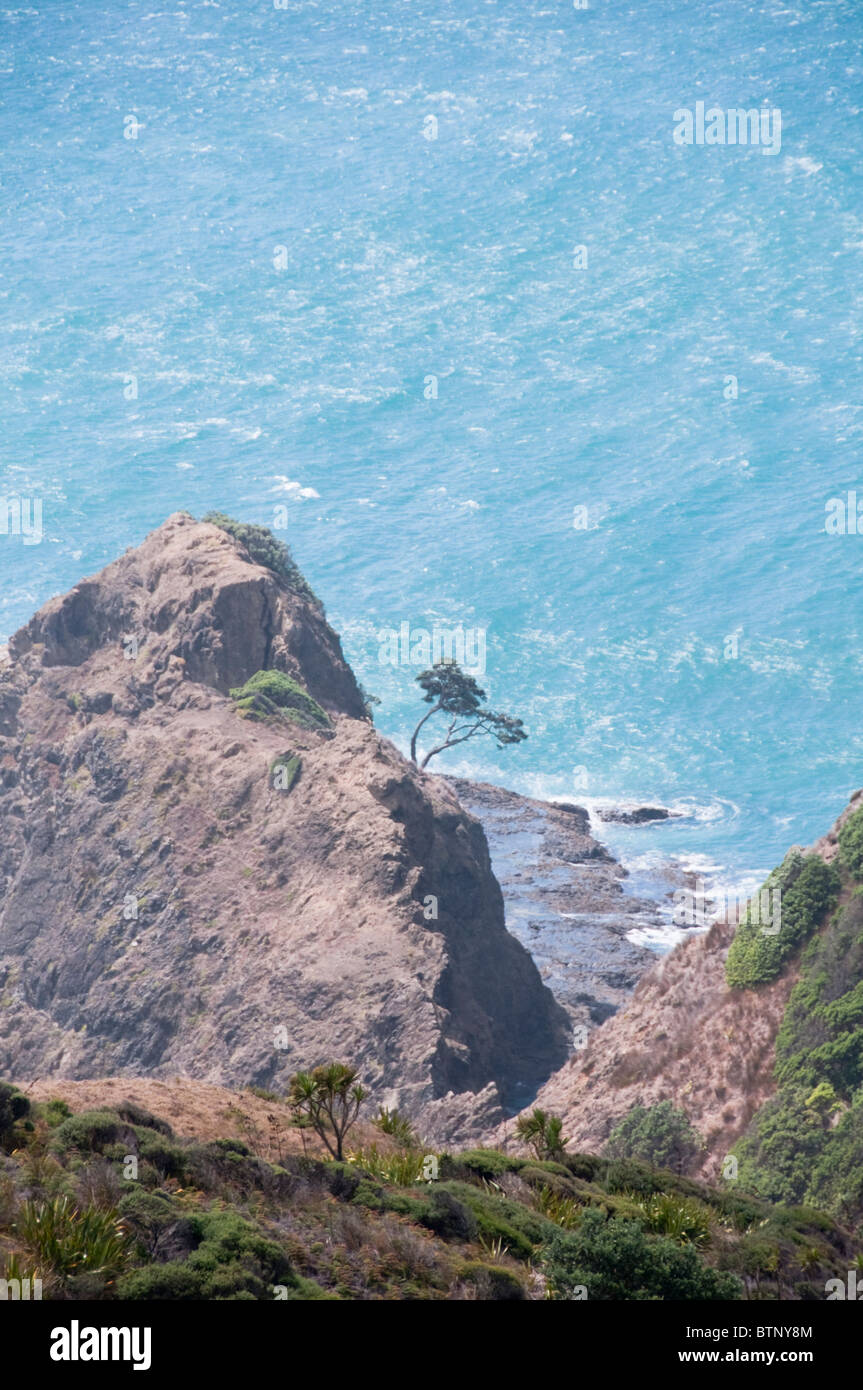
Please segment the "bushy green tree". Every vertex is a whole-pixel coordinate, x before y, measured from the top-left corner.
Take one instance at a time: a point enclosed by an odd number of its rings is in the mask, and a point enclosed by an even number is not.
[[[607,1157],[618,1159],[639,1158],[657,1166],[681,1173],[685,1171],[702,1146],[700,1138],[685,1113],[666,1100],[649,1107],[635,1105],[612,1130],[604,1152]]]
[[[579,1288],[585,1289],[588,1300],[610,1301],[677,1300],[697,1301],[739,1299],[742,1286],[735,1276],[715,1270],[704,1262],[692,1244],[680,1244],[664,1236],[650,1237],[639,1222],[617,1217],[609,1219],[598,1208],[587,1208],[576,1231],[557,1233],[546,1247],[543,1264],[557,1297],[575,1297]]]

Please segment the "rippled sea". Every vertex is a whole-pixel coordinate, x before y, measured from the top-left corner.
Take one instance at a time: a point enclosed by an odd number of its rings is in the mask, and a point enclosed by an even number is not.
[[[404,748],[418,710],[414,666],[381,663],[382,631],[462,626],[486,634],[485,685],[493,706],[523,716],[531,737],[516,750],[471,742],[437,764],[538,795],[672,805],[688,816],[657,828],[612,832],[612,843],[636,865],[673,854],[729,883],[747,880],[824,831],[863,777],[861,597],[863,535],[827,535],[824,505],[860,485],[863,28],[859,0],[704,4],[544,0],[373,0],[164,4],[147,0],[67,0],[0,11],[0,273],[0,494],[41,502],[42,543],[0,534],[0,641],[47,599],[136,543],[171,511],[219,509],[268,525],[287,507],[286,539],[326,606],[360,678],[380,699],[376,723]],[[694,105],[781,110],[781,149],[674,144],[674,112]]]

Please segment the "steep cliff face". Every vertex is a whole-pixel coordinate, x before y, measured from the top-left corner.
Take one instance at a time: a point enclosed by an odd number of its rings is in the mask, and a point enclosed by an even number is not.
[[[535,1103],[563,1117],[571,1148],[600,1153],[614,1127],[635,1105],[649,1107],[666,1100],[684,1111],[706,1144],[692,1172],[714,1180],[720,1175],[723,1161],[745,1135],[750,1140],[781,1087],[777,1071],[777,1039],[788,1018],[793,991],[806,973],[825,974],[814,953],[829,941],[844,913],[857,913],[854,883],[843,867],[839,913],[812,908],[812,933],[785,959],[776,976],[750,988],[729,988],[725,962],[736,930],[735,923],[716,922],[705,934],[690,938],[661,959],[640,980],[628,1005],[591,1034],[588,1049],[577,1054],[541,1089]],[[853,1084],[843,1093],[833,1053],[843,1062],[848,1045],[844,1037],[836,1043],[826,1026],[813,1034],[812,1047],[823,1044],[825,1066],[805,1078],[799,1097],[801,1107],[825,1075],[836,1082],[834,1113],[822,1117],[810,1109],[813,1128],[810,1158],[824,1149],[823,1138],[854,1105]],[[842,1001],[842,1019],[859,1015],[857,974],[850,946],[829,983],[828,1000]],[[863,793],[857,792],[830,832],[806,852],[835,867],[839,862],[839,837],[843,826],[861,810]],[[808,1191],[804,1183],[781,1179],[773,1197],[801,1201]],[[750,1164],[745,1177],[769,1194],[775,1178]],[[851,941],[860,933],[855,919],[847,917]],[[790,913],[783,909],[783,932],[794,926]],[[827,1021],[835,1023],[827,1003]],[[793,907],[792,894],[782,896]]]
[[[484,834],[445,784],[415,770],[374,730],[337,638],[314,601],[253,560],[243,546],[219,528],[176,514],[134,550],[46,606],[11,640],[0,683],[0,1072],[17,1076],[184,1075],[223,1084],[277,1084],[296,1069],[336,1057],[356,1062],[377,1098],[469,1134],[472,1116],[539,1084],[566,1056],[566,1021],[522,946],[505,931],[500,890],[491,872]],[[264,668],[280,671],[306,690],[328,716],[329,726],[310,727],[286,714],[262,722],[242,717],[228,693]]]
[[[714,1178],[721,1161],[773,1089],[774,1042],[795,978],[793,969],[757,992],[732,992],[725,984],[724,964],[734,927],[717,922],[706,934],[683,941],[641,978],[628,1005],[591,1034],[587,1050],[576,1055],[542,1088],[535,1102],[564,1117],[564,1127],[574,1150],[601,1152],[614,1125],[635,1105],[648,1107],[666,1099],[683,1109],[708,1145],[697,1171]]]

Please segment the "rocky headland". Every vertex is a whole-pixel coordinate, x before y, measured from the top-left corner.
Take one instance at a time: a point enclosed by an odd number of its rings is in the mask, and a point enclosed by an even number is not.
[[[222,1085],[282,1085],[296,1069],[342,1056],[358,1066],[375,1102],[399,1105],[433,1133],[469,1135],[531,1094],[569,1055],[569,1021],[523,946],[505,927],[502,893],[492,873],[485,836],[443,779],[421,773],[375,731],[354,678],[314,595],[265,566],[226,530],[179,513],[102,572],[49,603],[11,640],[0,683],[0,1073],[18,1078],[183,1075]],[[264,694],[231,697],[262,670],[283,675],[295,708],[271,708]]]
[[[634,891],[625,870],[593,835],[587,810],[420,771],[378,733],[320,602],[262,529],[197,521],[181,512],[100,573],[46,604],[0,654],[0,1073],[25,1086],[51,1082],[175,1083],[282,1094],[292,1073],[339,1058],[358,1068],[372,1106],[398,1107],[428,1143],[457,1146],[484,1141],[512,1147],[514,1114],[537,1104],[562,1119],[571,1150],[601,1153],[624,1116],[669,1101],[698,1131],[695,1171],[714,1182],[727,1155],[741,1144],[747,1179],[772,1200],[816,1200],[839,1212],[863,1207],[853,1155],[859,1127],[859,982],[863,975],[863,816],[859,794],[826,837],[777,868],[784,895],[781,934],[719,921],[661,957],[641,944],[666,930],[673,872],[650,900]],[[787,1173],[779,1132],[805,1130],[820,1165]],[[644,807],[626,823],[648,826],[663,808]]]

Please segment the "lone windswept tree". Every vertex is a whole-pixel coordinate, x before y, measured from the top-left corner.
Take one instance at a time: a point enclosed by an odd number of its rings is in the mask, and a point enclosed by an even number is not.
[[[317,1067],[312,1072],[299,1072],[291,1078],[287,1099],[295,1118],[295,1123],[302,1127],[311,1127],[323,1141],[333,1158],[342,1161],[345,1136],[356,1121],[361,1104],[368,1094],[357,1081],[358,1073],[355,1069],[342,1063],[336,1062]]]
[[[419,766],[425,768],[431,759],[441,752],[479,734],[486,734],[494,738],[500,748],[523,741],[527,737],[522,720],[484,708],[486,693],[471,675],[463,671],[457,662],[444,660],[417,676],[417,682],[425,692],[423,699],[433,707],[422,718],[414,731],[411,741],[411,759],[417,765],[417,739],[423,727],[432,716],[442,713],[451,717],[444,738],[426,753]]]

